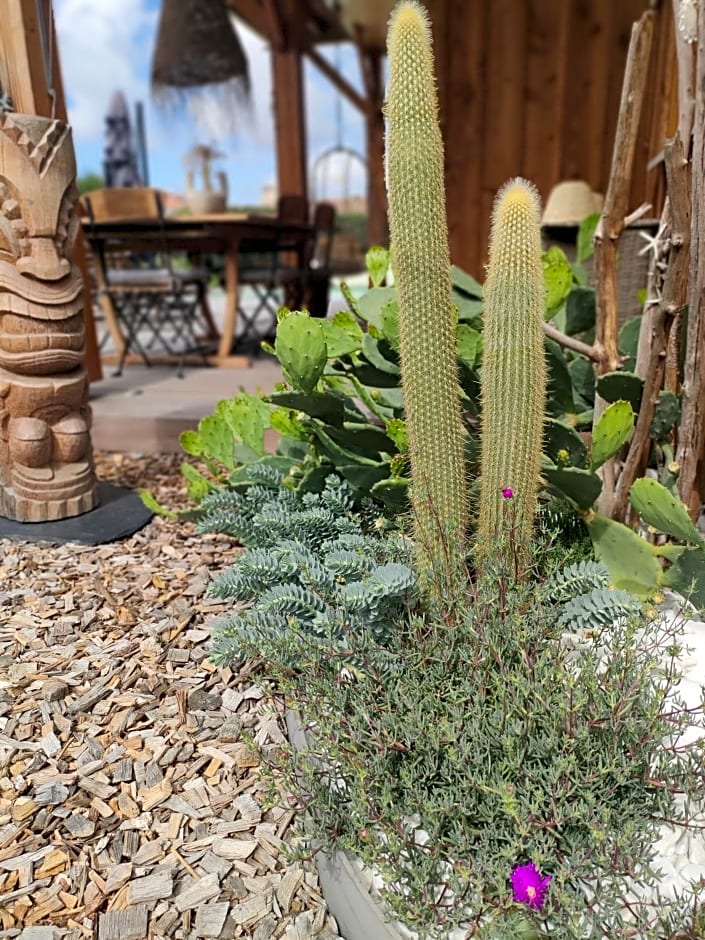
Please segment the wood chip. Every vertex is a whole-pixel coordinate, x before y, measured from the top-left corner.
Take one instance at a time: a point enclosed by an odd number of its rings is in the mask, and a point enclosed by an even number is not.
[[[148,934],[148,910],[145,905],[124,910],[110,912],[100,915],[99,921],[98,940],[144,940]]]
[[[174,900],[176,907],[180,912],[198,907],[205,902],[217,896],[220,890],[219,878],[216,872],[205,876],[197,882],[186,887],[181,893],[177,894]]]
[[[197,909],[194,933],[195,937],[211,938],[219,936],[225,922],[230,906],[229,902],[216,902],[212,903],[206,903]]]
[[[191,525],[158,519],[130,538],[98,547],[0,540],[0,662],[3,666],[0,688],[0,936],[25,940],[212,940],[251,936],[259,940],[283,936],[301,911],[312,911],[312,925],[324,907],[314,873],[284,857],[294,814],[283,805],[263,807],[259,757],[241,738],[244,727],[266,753],[282,740],[279,703],[270,703],[246,663],[238,669],[218,669],[207,659],[213,620],[231,605],[204,595],[215,569],[228,566],[240,550],[224,535],[196,535]],[[99,478],[125,487],[147,486],[163,504],[182,505],[181,457],[117,458],[97,454]]]

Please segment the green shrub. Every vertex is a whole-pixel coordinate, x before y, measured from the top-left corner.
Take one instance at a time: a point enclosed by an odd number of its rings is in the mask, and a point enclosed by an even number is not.
[[[632,618],[620,620],[596,636],[586,631],[575,644],[565,637],[558,609],[530,588],[518,589],[500,575],[491,587],[483,587],[454,626],[413,618],[390,637],[388,673],[364,665],[368,650],[352,648],[361,665],[356,681],[340,682],[340,662],[309,642],[297,646],[297,671],[291,672],[285,643],[271,642],[264,652],[274,677],[287,690],[290,703],[315,723],[309,752],[282,765],[301,804],[313,807],[306,834],[332,848],[350,850],[383,874],[388,909],[423,936],[435,936],[472,916],[468,936],[505,939],[519,935],[516,917],[531,921],[538,935],[559,938],[663,938],[687,923],[688,899],[655,907],[635,904],[628,915],[622,902],[635,885],[654,887],[660,881],[654,847],[661,820],[683,819],[677,793],[696,795],[704,749],[700,742],[680,752],[670,745],[687,724],[704,725],[702,716],[687,715],[672,699],[679,628]],[[515,866],[530,860],[552,878],[544,911],[536,912],[512,902],[508,877]],[[334,788],[321,767],[335,767]]]
[[[356,511],[353,491],[348,484],[331,475],[320,493],[303,494],[278,486],[253,486],[243,492],[223,491],[208,495],[203,502],[204,517],[198,522],[199,531],[228,532],[249,548],[232,567],[219,575],[210,586],[211,594],[249,604],[246,609],[223,619],[214,632],[212,657],[216,663],[229,664],[245,655],[286,646],[291,652],[291,667],[296,669],[298,644],[312,640],[321,648],[335,648],[340,661],[351,670],[359,656],[349,658],[351,649],[362,642],[376,648],[388,646],[396,624],[418,600],[418,579],[409,565],[410,545],[397,533],[385,534],[386,525],[376,528],[380,520],[371,503]],[[378,665],[387,657],[380,651]]]

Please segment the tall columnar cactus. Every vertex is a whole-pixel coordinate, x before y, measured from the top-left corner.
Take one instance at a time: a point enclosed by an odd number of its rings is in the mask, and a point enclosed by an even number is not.
[[[427,597],[438,599],[463,569],[467,510],[463,428],[461,419],[456,349],[456,320],[451,298],[450,268],[443,171],[443,145],[439,127],[430,22],[424,8],[413,0],[405,0],[394,8],[388,30],[389,80],[386,106],[387,130],[386,149],[389,216],[394,274],[398,293],[401,372],[411,465],[411,496],[416,528],[417,562]]]
[[[497,194],[493,211],[488,272],[485,285],[484,342],[482,377],[482,450],[480,508],[478,531],[478,549],[480,557],[487,558],[504,543],[517,553],[520,570],[526,565],[539,482],[545,406],[546,368],[542,325],[544,309],[544,284],[541,255],[539,197],[534,185],[518,178],[508,182]]]

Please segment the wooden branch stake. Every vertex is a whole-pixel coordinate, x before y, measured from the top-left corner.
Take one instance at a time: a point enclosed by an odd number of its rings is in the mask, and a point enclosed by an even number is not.
[[[683,309],[686,300],[689,232],[690,221],[687,166],[680,134],[676,134],[674,139],[667,141],[664,151],[669,199],[667,212],[669,220],[670,241],[670,253],[660,301],[656,306],[650,325],[652,336],[649,346],[649,359],[644,373],[645,383],[638,418],[627,456],[619,478],[612,508],[612,518],[623,519],[627,516],[629,494],[632,484],[644,472],[648,458],[650,443],[649,433],[658,396],[663,384],[668,337],[674,321]]]
[[[683,412],[679,435],[677,460],[680,464],[679,490],[681,498],[695,520],[703,502],[703,482],[701,478],[701,467],[705,445],[705,358],[702,353],[705,348],[705,208],[703,204],[705,197],[705,2],[698,5],[698,33],[695,88],[696,92],[692,167],[690,281],[688,299],[687,349],[684,371]]]
[[[638,132],[653,36],[654,13],[648,10],[633,27],[626,66],[610,176],[602,214],[595,233],[595,269],[597,314],[596,327],[596,342],[601,358],[598,369],[600,375],[619,368],[618,329],[617,245],[624,227]]]
[[[639,125],[651,54],[655,15],[653,11],[646,11],[632,29],[624,79],[610,175],[602,215],[595,233],[596,328],[595,345],[599,354],[596,373],[602,374],[619,369],[618,325],[617,245],[625,224]],[[598,505],[602,512],[609,513],[615,489],[616,475],[615,462],[611,459],[601,468],[603,488]],[[593,427],[604,410],[605,402],[596,394]]]

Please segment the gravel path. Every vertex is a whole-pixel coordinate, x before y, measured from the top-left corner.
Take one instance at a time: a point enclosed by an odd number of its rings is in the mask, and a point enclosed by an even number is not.
[[[237,671],[216,668],[206,659],[211,623],[224,606],[204,595],[212,570],[228,565],[238,551],[226,537],[195,535],[191,526],[155,518],[145,529],[117,543],[94,547],[0,540],[0,936],[32,940],[139,940],[252,937],[259,940],[338,936],[321,898],[314,867],[290,860],[292,813],[285,803],[270,808],[258,761],[243,738],[252,735],[263,753],[283,742],[280,703],[265,695],[249,665]],[[160,501],[174,508],[184,503],[178,456],[144,457],[97,454],[99,479],[129,487],[147,486]]]

